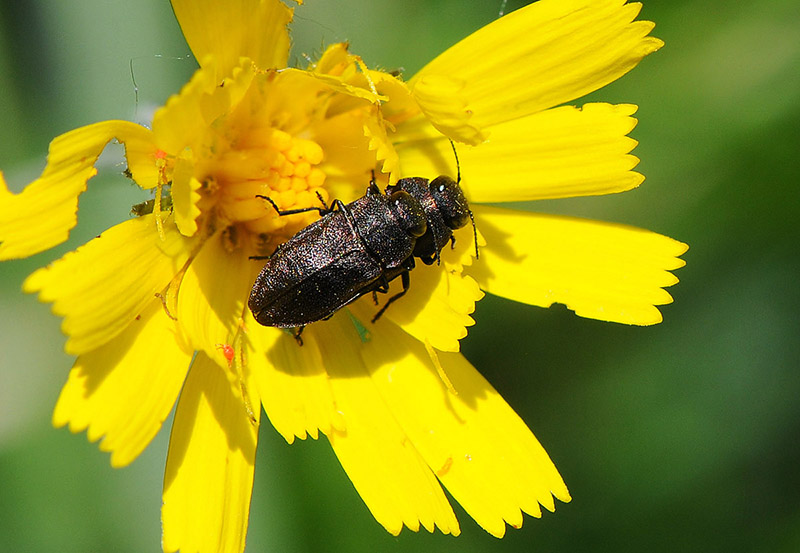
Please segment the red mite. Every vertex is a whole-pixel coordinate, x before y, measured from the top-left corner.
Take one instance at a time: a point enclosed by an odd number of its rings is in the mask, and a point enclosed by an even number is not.
[[[229,366],[231,366],[235,356],[235,352],[234,348],[230,345],[226,344],[216,344],[216,348],[221,350],[224,356],[227,361]]]

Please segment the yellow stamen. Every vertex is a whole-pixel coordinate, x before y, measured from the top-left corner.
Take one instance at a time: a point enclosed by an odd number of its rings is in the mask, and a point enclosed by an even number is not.
[[[255,126],[243,131],[233,145],[215,158],[206,161],[206,172],[219,185],[215,195],[220,217],[234,224],[241,224],[245,230],[260,236],[259,240],[263,241],[263,235],[269,235],[269,245],[273,248],[318,217],[316,211],[281,218],[271,206],[258,196],[268,196],[282,209],[293,209],[309,207],[321,207],[330,198],[324,187],[326,175],[318,166],[324,159],[323,149],[315,142],[306,138],[297,137],[277,128],[265,126]]]
[[[424,340],[424,345],[431,360],[435,367],[440,378],[450,393],[454,395],[458,395],[457,391],[450,380],[441,364],[435,349],[431,345],[428,340]]]
[[[247,365],[245,355],[245,349],[242,344],[243,336],[246,332],[243,319],[239,318],[238,327],[232,341],[232,345],[224,344],[217,344],[218,349],[221,349],[226,360],[232,377],[238,380],[238,384],[242,395],[243,405],[250,422],[253,426],[258,426],[258,421],[255,414],[245,381],[244,369]]]

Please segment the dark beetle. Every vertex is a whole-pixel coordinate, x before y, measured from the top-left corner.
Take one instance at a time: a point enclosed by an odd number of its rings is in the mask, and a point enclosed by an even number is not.
[[[438,261],[441,249],[454,239],[451,231],[463,227],[472,216],[459,183],[444,175],[429,182],[423,178],[406,178],[387,188],[383,195],[373,181],[365,196],[345,205],[339,200],[334,201],[333,208],[305,208],[281,211],[270,198],[265,197],[281,216],[315,210],[323,217],[300,231],[277,249],[267,260],[252,289],[248,303],[257,322],[263,325],[287,328],[298,327],[297,338],[305,325],[328,318],[344,306],[370,292],[388,292],[390,282],[400,275],[404,289],[391,298],[373,318],[373,323],[390,304],[406,292],[410,284],[409,271],[415,267],[414,257],[419,257],[426,265]]]

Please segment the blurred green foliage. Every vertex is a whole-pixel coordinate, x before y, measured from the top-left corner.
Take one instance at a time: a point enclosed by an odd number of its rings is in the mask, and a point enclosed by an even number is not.
[[[405,531],[393,538],[374,522],[323,439],[287,446],[267,423],[261,430],[248,551],[322,551],[647,551],[792,552],[800,550],[800,412],[798,255],[800,111],[800,17],[795,0],[754,0],[750,2],[654,0],[645,4],[643,17],[657,22],[656,34],[668,44],[619,81],[581,100],[638,103],[637,152],[647,181],[639,189],[622,195],[531,204],[530,208],[639,225],[690,243],[664,323],[646,329],[581,320],[562,308],[536,309],[489,297],[480,303],[463,351],[521,414],[548,450],[570,487],[574,500],[496,541],[460,512],[462,538]],[[1,265],[0,288],[0,551],[159,551],[159,506],[167,437],[164,431],[131,467],[114,471],[93,443],[50,426],[50,412],[72,361],[63,354],[59,322],[44,305],[18,291],[25,275],[127,217],[126,208],[145,196],[123,178],[119,152],[112,151],[81,201],[81,219],[69,242],[55,251]],[[146,122],[152,109],[183,85],[195,67],[166,0],[37,2],[0,2],[0,166],[17,191],[42,169],[48,142],[58,134],[84,124],[116,117]],[[444,0],[308,2],[296,11],[294,60],[317,53],[330,42],[348,39],[369,65],[405,69],[407,76],[455,41],[496,18],[502,2]],[[508,12],[522,3],[509,1]]]

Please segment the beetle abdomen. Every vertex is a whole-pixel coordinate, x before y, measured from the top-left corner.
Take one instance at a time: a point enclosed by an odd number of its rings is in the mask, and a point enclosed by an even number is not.
[[[252,309],[256,319],[260,324],[285,328],[303,326],[329,317],[338,310],[362,295],[362,289],[370,288],[382,273],[381,267],[361,252],[353,252],[318,269],[311,273],[306,273],[303,279],[292,282],[270,282],[261,283],[270,292],[261,299],[260,310]]]
[[[328,317],[342,307],[360,296],[362,289],[369,288],[382,273],[382,266],[360,245],[360,239],[343,214],[337,211],[326,216],[297,234],[279,248],[267,262],[258,277],[251,293],[248,304],[259,324],[286,328],[302,326]]]

